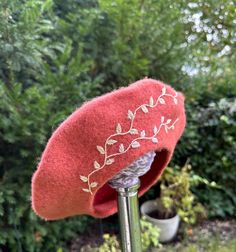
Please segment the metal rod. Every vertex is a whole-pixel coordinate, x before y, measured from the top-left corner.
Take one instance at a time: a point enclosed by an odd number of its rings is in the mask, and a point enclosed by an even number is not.
[[[125,188],[117,188],[118,194],[118,208],[120,228],[122,252],[140,252],[142,251],[141,242],[141,237],[140,224],[138,206],[138,189],[140,185],[140,184],[139,180],[138,183],[131,187]]]

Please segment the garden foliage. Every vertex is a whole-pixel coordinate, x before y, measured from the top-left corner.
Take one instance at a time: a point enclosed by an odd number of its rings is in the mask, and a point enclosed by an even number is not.
[[[38,218],[31,210],[30,191],[31,178],[47,140],[54,130],[65,118],[85,101],[93,97],[146,76],[163,80],[186,94],[186,109],[188,120],[186,131],[178,146],[173,162],[181,166],[189,159],[195,173],[217,182],[222,188],[213,190],[203,186],[195,189],[195,193],[208,208],[210,215],[223,217],[236,215],[236,195],[234,187],[236,180],[235,158],[236,150],[236,103],[234,98],[236,94],[236,50],[235,46],[236,34],[235,22],[236,18],[235,7],[231,1],[201,0],[193,1],[149,0],[145,1],[137,0],[126,1],[122,0],[107,1],[55,0],[1,0],[0,8],[0,152],[0,251],[52,251],[64,246],[77,233],[82,232],[91,219],[87,217],[78,217],[56,222],[46,222]]]
[[[161,247],[161,245],[158,240],[160,235],[160,231],[157,226],[156,226],[151,223],[144,217],[143,216],[140,220],[141,237],[142,249],[145,252],[152,248],[156,248]],[[80,249],[83,252],[121,252],[121,248],[120,239],[116,234],[109,234],[105,233],[103,236],[103,240],[102,244],[95,246],[89,244],[84,246]]]
[[[162,217],[165,219],[171,218],[177,214],[178,214],[180,218],[185,224],[190,225],[196,224],[197,220],[206,216],[205,210],[203,206],[197,200],[195,196],[191,191],[192,187],[198,185],[204,181],[206,185],[211,186],[211,183],[207,180],[203,178],[198,175],[193,174],[191,170],[191,166],[186,164],[185,166],[181,168],[177,167],[173,168],[166,168],[165,171],[160,180],[161,181],[160,190],[161,188],[160,195],[161,202],[163,206],[163,210]],[[213,185],[215,184],[213,181]]]

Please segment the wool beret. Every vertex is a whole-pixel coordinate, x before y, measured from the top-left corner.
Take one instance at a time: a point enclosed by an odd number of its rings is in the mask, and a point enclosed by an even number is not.
[[[85,103],[71,114],[53,133],[47,144],[37,168],[32,178],[32,207],[36,214],[46,220],[54,220],[76,215],[86,214],[99,218],[104,218],[117,212],[117,192],[107,184],[109,180],[144,154],[153,151],[157,153],[149,171],[140,178],[141,182],[139,196],[149,189],[156,182],[171,159],[177,142],[182,135],[185,125],[184,96],[166,84],[156,80],[145,78],[134,83],[93,99]]]

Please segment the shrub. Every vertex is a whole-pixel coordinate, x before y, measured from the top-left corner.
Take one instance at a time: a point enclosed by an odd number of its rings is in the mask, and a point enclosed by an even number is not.
[[[31,210],[30,189],[31,177],[36,166],[39,158],[49,136],[57,125],[80,104],[86,99],[97,95],[97,82],[83,76],[88,70],[89,62],[80,60],[81,50],[72,51],[70,39],[64,37],[65,45],[56,41],[52,47],[47,38],[47,32],[53,32],[54,28],[50,20],[46,18],[49,14],[52,1],[28,1],[24,3],[16,0],[9,4],[5,1],[1,2],[0,15],[8,19],[1,18],[5,23],[0,25],[2,33],[0,40],[1,51],[0,94],[0,110],[1,114],[0,127],[0,162],[1,166],[0,175],[0,217],[0,251],[50,251],[62,246],[78,232],[83,232],[91,219],[84,217],[55,222],[46,222],[39,219]]]
[[[200,182],[205,181],[205,184],[210,185],[210,184],[207,180],[193,174],[191,170],[191,165],[186,165],[180,169],[179,167],[171,168],[167,168],[161,178],[161,182],[160,189],[161,190],[160,197],[162,203],[164,207],[164,218],[169,218],[173,217],[177,212],[183,222],[189,225],[196,223],[199,217],[207,216],[204,208],[198,201],[198,200],[192,192],[191,189],[194,183],[195,186],[199,184]]]
[[[195,172],[200,175],[208,179],[216,182],[220,187],[219,189],[213,189],[201,186],[194,190],[202,202],[208,207],[210,216],[218,216],[222,217],[231,216],[235,216],[236,210],[236,192],[235,188],[236,178],[235,159],[236,141],[235,143],[236,135],[236,101],[232,98],[222,98],[222,99],[206,103],[204,106],[199,104],[189,105],[187,108],[188,118],[188,122],[185,133],[177,150],[175,158],[176,160],[184,162],[185,158],[190,156],[190,161]]]

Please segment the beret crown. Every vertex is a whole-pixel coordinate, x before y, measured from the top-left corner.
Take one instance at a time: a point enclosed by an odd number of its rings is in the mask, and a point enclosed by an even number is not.
[[[117,192],[106,183],[115,175],[146,153],[154,150],[157,154],[149,172],[140,178],[141,182],[139,197],[156,182],[171,159],[177,142],[183,133],[186,121],[184,107],[184,99],[183,95],[164,83],[151,79],[143,79],[132,84],[88,101],[69,116],[55,131],[50,138],[42,155],[41,160],[32,178],[32,206],[35,213],[47,220],[54,220],[76,215],[86,214],[100,218],[106,217],[117,212]]]

